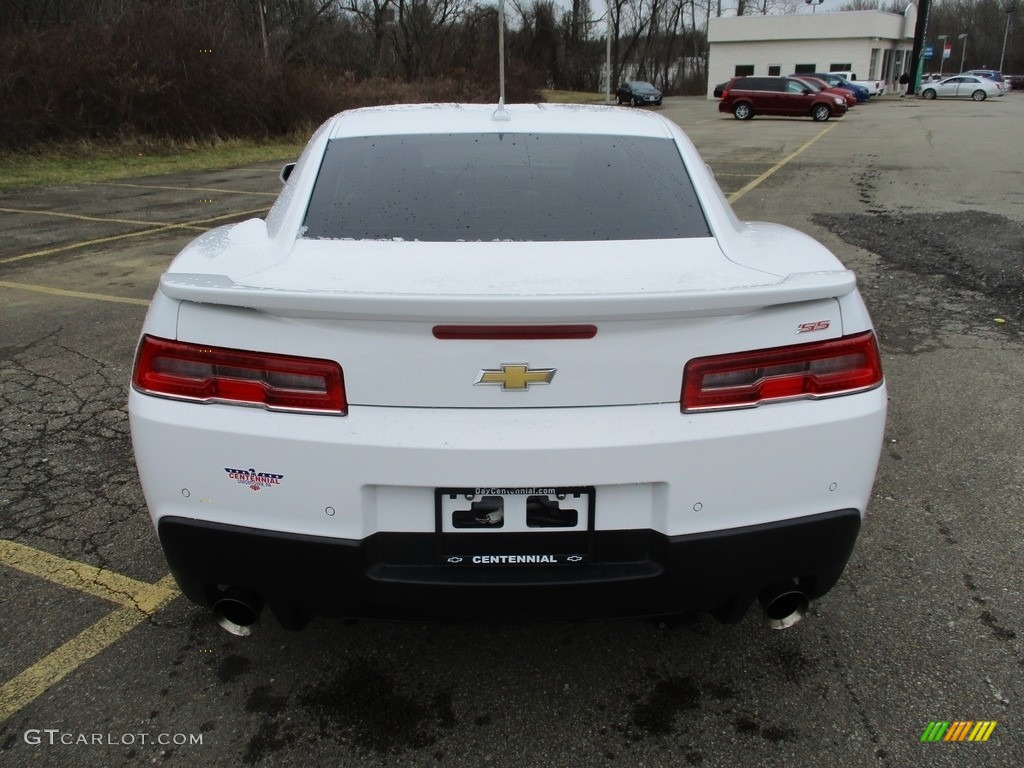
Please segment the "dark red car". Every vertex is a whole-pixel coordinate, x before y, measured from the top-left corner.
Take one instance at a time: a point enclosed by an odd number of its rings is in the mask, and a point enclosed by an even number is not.
[[[821,91],[841,96],[846,100],[848,109],[856,105],[857,99],[855,93],[848,89],[836,86],[832,86],[827,82],[819,78],[808,75],[799,74],[790,76],[794,78],[810,84]]]
[[[737,119],[746,120],[758,115],[785,116],[809,116],[818,121],[826,121],[832,117],[845,115],[848,108],[846,99],[839,95],[815,90],[807,83],[795,78],[775,76],[747,76],[733,78],[726,87],[718,106],[719,112],[731,112]]]

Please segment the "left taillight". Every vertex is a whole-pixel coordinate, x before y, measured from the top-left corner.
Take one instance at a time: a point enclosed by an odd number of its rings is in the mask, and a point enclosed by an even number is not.
[[[883,378],[880,355],[874,333],[869,332],[827,341],[693,359],[685,366],[680,407],[686,412],[754,407],[767,402],[797,399],[818,399],[856,393],[876,388],[882,384]]]
[[[132,378],[133,386],[141,392],[162,397],[199,402],[213,402],[264,407],[273,410],[343,415],[347,414],[347,402],[341,366],[336,361],[213,347],[164,339],[145,335],[139,344]]]

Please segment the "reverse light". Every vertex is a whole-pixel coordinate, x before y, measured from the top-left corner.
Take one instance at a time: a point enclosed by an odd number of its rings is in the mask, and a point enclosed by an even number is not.
[[[341,366],[335,361],[220,348],[163,339],[145,335],[139,345],[132,378],[133,386],[142,393],[181,400],[259,406],[274,410],[342,415],[347,414],[347,403]]]
[[[684,370],[681,403],[684,412],[754,407],[766,402],[796,399],[818,399],[863,392],[880,386],[883,380],[880,356],[874,333],[870,331],[840,339],[694,359],[688,362]]]

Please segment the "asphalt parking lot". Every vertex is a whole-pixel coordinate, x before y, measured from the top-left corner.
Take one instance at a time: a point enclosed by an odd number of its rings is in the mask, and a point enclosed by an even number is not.
[[[1024,766],[1024,468],[1024,398],[1024,154],[1020,142],[1024,92],[977,104],[893,99],[860,105],[842,120],[734,119],[703,99],[667,99],[662,111],[686,129],[743,219],[782,222],[817,236],[855,270],[878,329],[891,399],[886,441],[872,504],[851,563],[839,585],[790,631],[769,631],[754,610],[738,625],[722,626],[708,616],[559,625],[442,626],[318,620],[300,634],[281,630],[268,615],[253,638],[235,638],[177,594],[150,526],[131,456],[125,402],[135,340],[160,272],[187,241],[210,226],[264,214],[279,188],[277,162],[226,171],[0,193],[0,402],[3,408],[0,478],[0,765],[13,766],[245,765],[250,766]],[[933,722],[995,723],[986,742],[921,741]]]

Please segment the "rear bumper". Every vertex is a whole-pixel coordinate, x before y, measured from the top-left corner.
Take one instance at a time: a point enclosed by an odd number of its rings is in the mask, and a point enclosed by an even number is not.
[[[422,620],[496,621],[507,620],[566,620],[660,615],[708,610],[724,621],[739,621],[762,588],[795,579],[812,600],[828,592],[840,577],[858,536],[861,519],[858,510],[846,509],[758,525],[671,537],[652,530],[599,530],[576,534],[536,534],[481,537],[473,534],[377,533],[362,540],[337,539],[264,530],[177,517],[163,517],[158,524],[159,537],[171,569],[186,597],[199,604],[212,606],[222,585],[260,593],[283,626],[297,628],[312,616]],[[573,565],[496,565],[450,564],[443,554],[455,550],[473,551],[484,542],[487,554],[586,550],[586,562]]]

